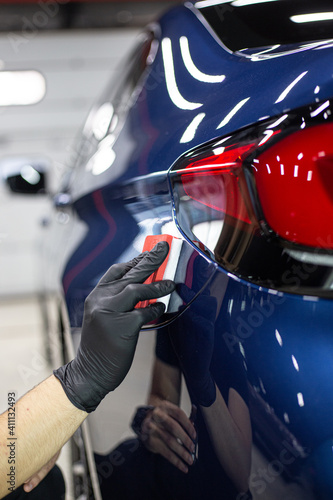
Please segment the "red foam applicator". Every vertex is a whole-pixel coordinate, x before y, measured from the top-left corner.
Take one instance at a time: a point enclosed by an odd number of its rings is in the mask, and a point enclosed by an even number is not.
[[[157,243],[161,241],[166,241],[169,245],[169,251],[163,263],[154,273],[149,276],[145,282],[148,284],[165,279],[173,280],[175,276],[179,257],[183,240],[167,234],[160,235],[150,235],[146,237],[143,248],[143,251],[151,251]],[[157,301],[164,303],[167,311],[170,299],[170,295],[157,299],[152,299],[139,302],[135,307],[145,307]]]

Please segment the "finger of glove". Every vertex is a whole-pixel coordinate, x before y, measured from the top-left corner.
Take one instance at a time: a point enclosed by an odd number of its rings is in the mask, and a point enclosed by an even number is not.
[[[157,319],[163,314],[165,310],[165,305],[162,303],[158,303],[157,301],[157,303],[150,305],[147,307],[134,310],[131,314],[135,315],[137,318],[139,328],[140,328],[144,325],[149,323]]]
[[[130,261],[125,263],[118,263],[111,266],[106,272],[100,280],[98,284],[106,284],[121,278],[124,276],[144,258],[146,252],[139,255]]]
[[[155,282],[151,284],[146,284],[132,283],[128,285],[120,292],[111,299],[110,304],[113,311],[122,312],[131,311],[138,302],[146,300],[159,298],[169,294],[175,289],[175,285],[173,281],[169,280],[164,280],[159,282]]]
[[[127,272],[125,279],[131,282],[139,282],[143,283],[147,278],[159,268],[165,259],[167,255],[169,250],[169,244],[165,241],[161,241],[149,252],[144,253],[142,258],[138,264]]]

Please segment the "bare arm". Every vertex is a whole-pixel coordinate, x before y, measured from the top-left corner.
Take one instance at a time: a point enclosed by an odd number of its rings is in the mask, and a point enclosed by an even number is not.
[[[165,363],[157,358],[155,358],[152,375],[152,379],[149,396],[148,397],[148,404],[155,406],[159,403],[166,400],[178,406],[180,402],[181,388],[181,372],[179,368]]]
[[[0,499],[42,469],[66,442],[90,412],[94,410],[105,396],[119,386],[130,368],[134,355],[140,329],[145,324],[159,317],[164,312],[165,306],[157,302],[147,307],[135,309],[135,305],[140,301],[160,297],[172,292],[175,286],[173,282],[166,280],[149,284],[143,283],[161,264],[167,255],[169,247],[166,242],[159,242],[152,251],[141,254],[128,263],[111,266],[85,301],[84,317],[80,343],[76,356],[72,361],[54,371],[54,374],[19,400],[15,407],[15,436],[8,435],[8,412],[0,416]],[[12,484],[2,480],[8,477]]]
[[[0,416],[0,478],[10,478],[9,473],[14,477],[15,489],[35,473],[57,453],[84,420],[88,413],[78,409],[70,402],[61,386],[60,382],[52,375],[20,399],[15,406],[15,437],[8,436],[8,420],[7,411]],[[8,489],[12,484],[2,480],[0,484],[0,499],[13,491]]]
[[[229,391],[228,407],[216,386],[216,401],[209,407],[201,407],[215,452],[223,468],[240,492],[246,492],[248,489],[248,485],[251,463],[251,454],[252,436],[249,409],[246,404],[239,394],[232,387]]]
[[[223,469],[240,492],[247,491],[250,471],[250,464],[252,439],[249,410],[241,396],[233,388],[229,388],[228,405],[222,396],[216,384],[211,370],[211,366],[214,350],[220,348],[215,343],[215,334],[219,317],[216,300],[214,296],[202,294],[184,313],[174,325],[171,334],[171,341],[178,358],[187,383],[188,388],[193,400],[201,409],[209,435],[217,457]],[[234,363],[233,370],[243,370],[242,365],[235,359],[229,357],[229,366],[220,365],[220,370],[229,370]],[[181,290],[183,299],[189,300],[193,298],[193,292],[186,287]],[[215,351],[216,356],[219,356],[219,352]],[[237,378],[239,374],[232,374]]]

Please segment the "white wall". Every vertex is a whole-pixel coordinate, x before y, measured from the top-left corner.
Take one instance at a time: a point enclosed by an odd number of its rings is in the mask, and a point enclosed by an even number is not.
[[[103,89],[111,77],[116,77],[119,63],[133,46],[138,33],[138,29],[115,29],[99,31],[41,32],[27,38],[15,38],[13,34],[0,34],[0,67],[4,70],[36,69],[40,71],[46,79],[47,91],[45,98],[40,103],[30,106],[0,107],[0,162],[6,157],[14,155],[45,155],[53,161],[53,176],[56,180],[70,152],[71,145],[93,102]],[[0,190],[0,296],[29,293],[38,291],[38,264],[36,247],[41,229],[40,222],[48,212],[50,201],[45,196],[33,197],[10,194],[2,184]]]

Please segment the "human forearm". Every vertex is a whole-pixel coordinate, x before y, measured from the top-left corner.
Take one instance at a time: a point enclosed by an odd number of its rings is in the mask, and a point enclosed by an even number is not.
[[[77,408],[70,402],[62,388],[60,382],[52,375],[20,399],[15,406],[15,436],[8,436],[8,424],[7,411],[0,416],[0,478],[6,478],[6,481],[0,480],[0,499],[11,492],[8,488],[11,484],[7,482],[8,474],[12,472],[15,479],[15,489],[44,466],[66,442],[89,414]]]
[[[181,390],[181,373],[178,367],[173,366],[166,363],[155,357],[154,365],[153,366],[152,381],[148,398],[148,404],[154,406],[158,405],[166,400],[174,404],[179,406]]]
[[[166,242],[159,242],[152,251],[143,253],[129,262],[116,264],[111,266],[85,301],[84,314],[80,344],[75,357],[72,361],[54,371],[54,375],[32,390],[19,401],[15,407],[15,436],[8,436],[8,412],[0,417],[0,498],[9,492],[7,482],[2,479],[13,476],[12,484],[15,488],[28,479],[45,466],[79,426],[89,412],[94,411],[104,397],[119,386],[130,368],[134,355],[140,329],[144,324],[155,320],[164,312],[165,306],[157,302],[147,307],[135,308],[136,304],[144,300],[157,299],[172,292],[176,286],[173,282],[166,280],[150,283],[144,283],[151,274],[156,271],[166,257],[169,248]]]
[[[229,406],[227,406],[218,388],[215,402],[209,407],[201,407],[201,408],[215,452],[223,468],[240,492],[247,491],[251,464],[251,445],[252,439],[251,432],[250,419],[247,406],[237,392],[231,389],[229,393]]]

